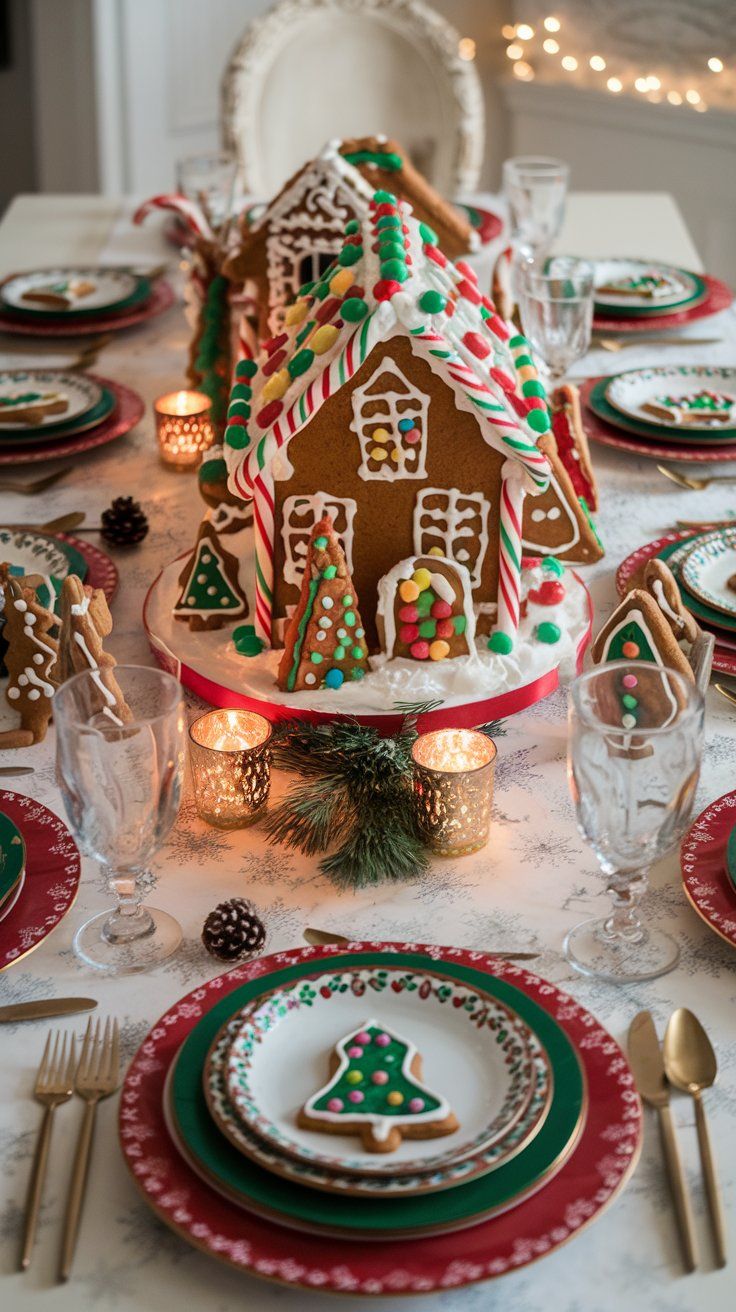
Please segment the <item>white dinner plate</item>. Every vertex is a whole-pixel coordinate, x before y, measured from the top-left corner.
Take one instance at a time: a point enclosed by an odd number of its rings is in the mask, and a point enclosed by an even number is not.
[[[595,305],[636,310],[652,310],[680,305],[694,298],[699,292],[700,282],[694,275],[677,267],[655,261],[624,258],[609,258],[595,260],[594,297]],[[601,290],[608,285],[613,286],[621,283],[628,285],[652,276],[662,279],[662,287],[651,294],[633,294],[623,289],[619,292]]]
[[[66,266],[43,269],[19,274],[7,280],[0,289],[0,300],[11,309],[56,315],[91,310],[112,309],[135,293],[140,280],[134,275],[124,270]],[[39,293],[44,291],[57,292],[68,300],[68,305],[45,305],[27,297],[29,292]]]
[[[736,428],[736,367],[672,365],[626,371],[611,378],[605,389],[606,400],[619,412],[635,420],[652,424],[665,430],[699,433],[733,432]],[[703,394],[708,393],[717,398],[717,412],[726,418],[715,419]]]
[[[81,418],[96,406],[102,397],[102,388],[99,384],[83,375],[54,370],[0,370],[0,434],[32,428],[36,430]],[[22,417],[22,411],[28,407],[41,411],[38,420],[34,422]],[[17,418],[12,417],[15,410]]]
[[[681,573],[683,583],[694,596],[706,604],[725,614],[736,617],[736,529],[724,529],[705,535],[690,551],[682,564]]]

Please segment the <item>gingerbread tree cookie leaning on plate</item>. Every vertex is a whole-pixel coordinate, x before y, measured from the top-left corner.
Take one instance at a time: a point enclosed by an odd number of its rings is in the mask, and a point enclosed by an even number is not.
[[[357,600],[344,552],[329,516],[324,516],[312,529],[306,555],[300,597],[284,633],[285,648],[278,670],[278,686],[287,692],[322,687],[337,689],[345,682],[362,678],[366,673],[368,652]]]
[[[684,607],[676,578],[664,561],[654,558],[647,562],[644,573],[644,589],[651,594],[668,623],[676,640],[680,643],[684,642],[691,645],[700,634],[700,629],[694,618]]]
[[[89,671],[98,694],[98,710],[114,724],[122,724],[132,719],[132,714],[114,675],[115,658],[103,649],[103,641],[112,632],[112,619],[104,593],[100,590],[86,587],[76,575],[69,575],[63,580],[60,599],[61,624],[59,658],[59,683],[78,673]]]
[[[429,1089],[422,1081],[422,1058],[413,1044],[371,1019],[336,1043],[330,1056],[330,1080],[306,1102],[297,1115],[297,1122],[302,1128],[340,1135],[358,1135],[366,1151],[376,1153],[394,1152],[405,1138],[434,1138],[453,1133],[460,1126],[445,1097]]]
[[[6,695],[9,706],[20,714],[20,727],[0,733],[0,748],[19,748],[43,741],[51,716],[51,702],[58,680],[58,642],[49,632],[57,624],[54,615],[39,602],[33,589],[22,585],[25,581],[7,575],[3,580],[5,624],[4,636],[8,645],[5,660],[8,672]]]

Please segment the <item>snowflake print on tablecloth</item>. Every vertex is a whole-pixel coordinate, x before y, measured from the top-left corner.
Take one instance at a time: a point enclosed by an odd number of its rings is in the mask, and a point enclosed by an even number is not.
[[[554,870],[563,865],[578,865],[581,857],[580,842],[574,837],[563,837],[559,835],[545,835],[527,831],[516,835],[518,840],[511,849],[515,853],[519,853],[523,863],[533,871]]]
[[[495,787],[500,791],[513,786],[526,790],[536,791],[538,786],[543,780],[543,775],[535,766],[533,754],[537,749],[530,747],[521,749],[506,755],[500,753],[496,763],[495,772]]]

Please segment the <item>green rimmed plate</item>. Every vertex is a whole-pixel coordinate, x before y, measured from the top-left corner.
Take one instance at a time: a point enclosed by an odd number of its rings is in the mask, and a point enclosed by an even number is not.
[[[25,843],[21,832],[11,819],[4,813],[0,811],[0,914],[3,914],[9,902],[13,901],[24,874],[26,855]]]
[[[532,1096],[532,1079],[528,1046],[530,1031],[519,1018],[489,994],[468,997],[467,988],[436,971],[406,972],[400,965],[392,969],[364,967],[323,974],[271,992],[244,1015],[228,1052],[225,1074],[228,1101],[245,1126],[287,1156],[342,1172],[387,1176],[424,1171],[459,1160],[497,1142],[520,1119]],[[406,1106],[417,1091],[426,1107],[417,1113],[419,1119],[435,1121],[442,1113],[431,1109],[432,1098],[442,1099],[461,1124],[449,1137],[406,1139],[390,1154],[363,1150],[358,1133],[337,1136],[327,1128],[339,1125],[339,1116],[388,1131],[393,1124],[405,1124]],[[347,1090],[337,1120],[332,1112],[314,1110],[315,1120],[324,1120],[325,1130],[299,1128],[295,1113],[326,1083],[328,1063],[339,1046],[343,1053],[344,1079],[357,1081],[350,1091],[359,1101],[350,1105]],[[404,1075],[416,1052],[422,1061],[422,1079]],[[344,1040],[361,1032],[369,1036],[362,1048],[346,1046]],[[369,1035],[384,1029],[378,1048]],[[403,1102],[393,1107],[389,1099],[398,1096]]]
[[[736,435],[736,369],[732,367],[719,367],[694,365],[672,365],[625,371],[610,378],[605,389],[606,400],[621,414],[631,421],[655,426],[668,434],[673,431],[684,435],[707,434],[709,439],[720,434]],[[649,405],[666,401],[683,402],[688,398],[697,407],[697,394],[705,391],[718,393],[722,399],[722,409],[728,421],[715,423],[708,420],[708,410],[696,408],[693,412],[699,417],[695,422],[680,422],[672,417],[652,415],[645,409]]]
[[[224,1023],[237,1010],[264,991],[263,976],[228,995],[203,1018],[183,1043],[177,1058],[171,1086],[171,1110],[174,1127],[192,1164],[215,1185],[248,1209],[303,1230],[379,1239],[442,1232],[466,1227],[510,1207],[539,1188],[561,1167],[577,1139],[585,1115],[585,1086],[581,1067],[573,1044],[551,1016],[533,1000],[512,985],[466,967],[443,963],[443,973],[493,996],[516,1012],[537,1036],[547,1052],[553,1069],[554,1090],[550,1110],[537,1136],[516,1157],[489,1175],[434,1195],[401,1199],[372,1199],[340,1197],[297,1186],[263,1170],[236,1154],[210,1118],[202,1085],[202,1073],[209,1047]],[[333,960],[334,967],[363,965],[396,967],[397,953],[360,953]],[[399,958],[404,969],[432,969],[435,963],[423,954],[405,953]],[[305,977],[303,964],[273,973],[268,979],[272,986]]]
[[[696,304],[705,297],[706,286],[702,278],[694,272],[658,262],[622,257],[595,260],[595,278],[594,305],[611,315],[654,317],[659,313],[665,313]],[[613,291],[601,292],[602,286],[621,280],[626,284],[631,280],[641,279],[649,275],[659,275],[667,285],[661,294],[655,297],[631,294],[623,290],[619,294]]]
[[[87,413],[78,419],[70,420],[54,425],[10,431],[6,431],[4,426],[0,426],[0,447],[5,444],[14,446],[23,445],[46,444],[82,433],[100,424],[110,416],[115,408],[116,400],[112,390],[103,387],[98,401]]]
[[[730,580],[736,582],[736,529],[718,529],[701,537],[691,548],[681,565],[681,579],[689,594],[710,608],[736,620],[736,590],[728,584]]]
[[[41,430],[47,434],[60,426],[83,420],[101,399],[102,389],[100,384],[84,375],[58,370],[26,369],[2,369],[0,373],[0,434],[6,433],[19,434]],[[40,407],[40,420],[34,424],[14,416],[17,410],[35,406]],[[55,411],[55,406],[63,406],[62,412]]]
[[[657,553],[657,557],[669,565],[680,587],[684,604],[693,615],[710,627],[720,628],[729,632],[736,632],[736,619],[714,609],[692,595],[683,581],[681,571],[683,562],[696,543],[705,535],[697,534],[692,537],[669,544]]]
[[[726,874],[732,887],[736,892],[736,825],[731,830],[728,837],[726,848]]]
[[[16,577],[28,575],[39,575],[43,581],[43,591],[39,588],[38,595],[42,605],[49,606],[59,593],[62,579],[72,572],[84,580],[88,571],[87,562],[78,550],[70,544],[59,539],[29,531],[0,527],[0,560],[9,564],[9,573]]]
[[[716,447],[721,441],[725,444],[733,441],[736,437],[736,429],[726,429],[710,430],[706,433],[685,431],[676,425],[665,430],[660,426],[643,421],[629,419],[611,405],[606,395],[609,379],[603,377],[591,388],[586,403],[597,416],[618,429],[644,437],[649,437],[661,443],[665,435],[668,442],[692,446],[706,445]]]
[[[56,267],[12,275],[0,285],[0,301],[7,311],[26,320],[57,318],[80,320],[99,317],[101,313],[116,313],[125,311],[145,300],[151,293],[150,280],[123,269],[96,267]],[[24,298],[27,294],[44,290],[58,290],[63,293],[76,284],[92,287],[90,291],[80,296],[68,309],[58,305],[44,306],[27,302]]]

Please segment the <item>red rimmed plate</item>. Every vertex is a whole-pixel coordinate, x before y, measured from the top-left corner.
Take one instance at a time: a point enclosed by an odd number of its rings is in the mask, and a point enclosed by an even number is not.
[[[591,441],[614,448],[657,460],[667,459],[683,462],[701,462],[726,461],[736,459],[736,443],[702,444],[689,446],[681,442],[668,444],[665,440],[647,438],[616,428],[596,415],[586,403],[592,389],[602,380],[596,376],[580,384],[580,398],[584,408],[583,422],[586,434]]]
[[[81,864],[79,850],[64,822],[44,806],[27,796],[2,790],[0,794],[0,809],[10,817],[22,832],[26,847],[26,878],[23,890],[15,906],[0,923],[0,972],[31,953],[53,931],[71,908],[78,890]]]
[[[130,327],[154,317],[168,310],[176,299],[174,289],[165,279],[160,279],[154,284],[151,294],[146,301],[122,313],[101,313],[99,317],[85,319],[83,324],[61,319],[55,322],[44,321],[40,323],[24,321],[8,314],[0,313],[0,329],[3,333],[36,336],[87,336],[104,331],[114,331]]]
[[[123,1153],[134,1180],[155,1212],[188,1242],[237,1269],[294,1287],[364,1295],[427,1293],[498,1277],[555,1250],[599,1215],[625,1185],[638,1159],[641,1137],[641,1107],[630,1070],[618,1045],[593,1017],[559,989],[520,968],[480,952],[413,944],[355,943],[351,949],[423,953],[432,961],[474,968],[509,980],[551,1013],[577,1046],[586,1074],[590,1097],[589,1115],[579,1142],[567,1163],[545,1189],[507,1213],[459,1233],[378,1245],[302,1234],[241,1211],[203,1184],[180,1158],[167,1135],[163,1115],[163,1089],[169,1066],[182,1040],[209,1007],[240,984],[291,965],[351,959],[344,948],[308,948],[274,954],[216,978],[186,996],[157,1022],[129,1069],[121,1096],[120,1133]]]
[[[89,375],[114,393],[116,403],[112,414],[96,427],[60,440],[36,444],[32,448],[4,445],[0,449],[0,465],[36,463],[78,454],[110,442],[130,431],[143,417],[145,407],[143,399],[133,389],[109,379]],[[3,330],[0,316],[0,330]]]
[[[628,318],[618,317],[593,316],[593,330],[619,333],[659,331],[665,329],[674,328],[695,320],[712,315],[729,307],[733,300],[733,292],[725,282],[708,275],[701,275],[707,290],[706,298],[696,306],[669,314],[646,315]]]
[[[724,795],[713,802],[700,814],[685,837],[681,847],[681,868],[686,896],[697,913],[718,935],[732,946],[736,946],[736,894],[726,873],[726,847],[731,832],[736,824],[736,790]]]
[[[615,579],[618,596],[623,597],[630,588],[635,575],[666,546],[692,536],[692,529],[678,531],[674,530],[651,542],[642,545],[622,561],[617,570]],[[732,649],[728,646],[722,645],[717,634],[713,662],[713,671],[736,676],[736,646]]]

